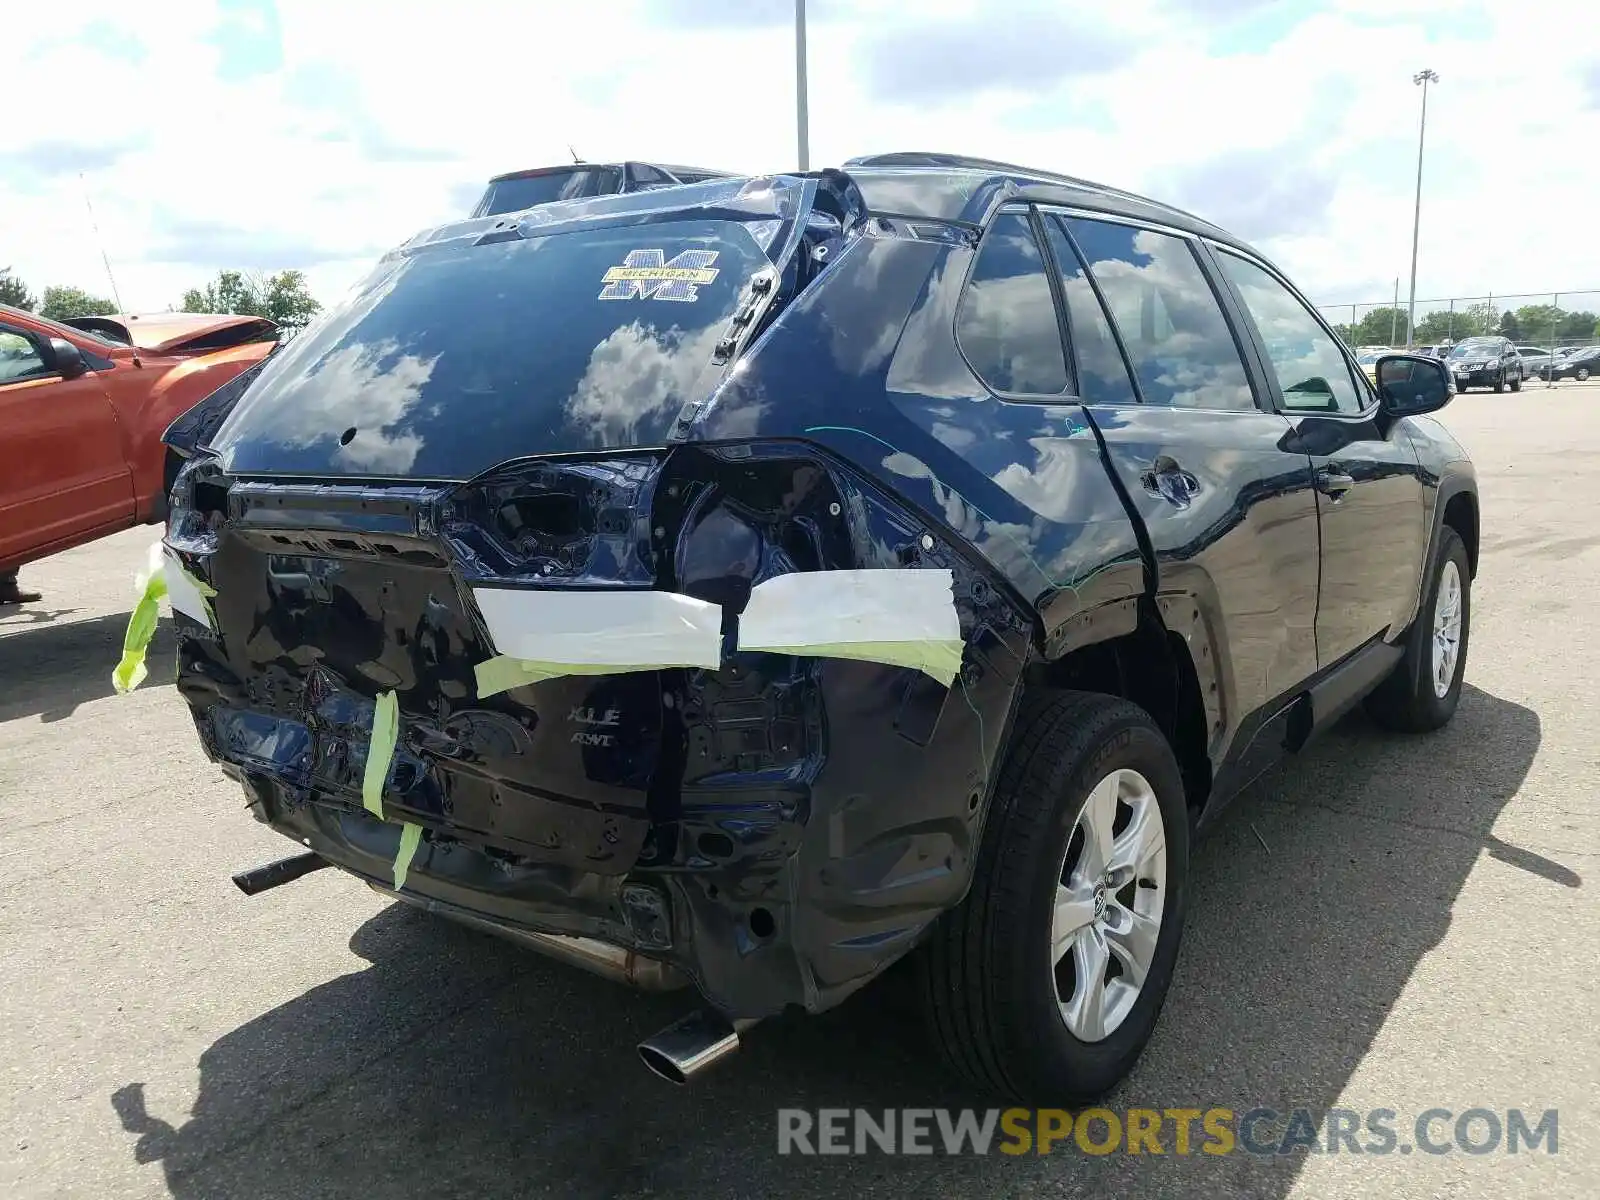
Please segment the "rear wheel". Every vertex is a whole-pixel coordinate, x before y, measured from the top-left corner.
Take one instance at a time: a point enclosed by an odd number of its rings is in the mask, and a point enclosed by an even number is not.
[[[1470,566],[1464,544],[1455,530],[1447,526],[1441,529],[1424,601],[1414,622],[1404,655],[1391,675],[1367,699],[1368,712],[1383,726],[1406,732],[1425,732],[1440,728],[1450,720],[1459,704],[1470,630]]]
[[[1579,382],[1587,381],[1590,377],[1590,370],[1586,367],[1579,367],[1575,372],[1575,377]]]
[[[1101,1096],[1126,1076],[1151,1035],[1169,986],[1181,936],[1186,886],[1189,824],[1179,768],[1165,738],[1145,711],[1113,696],[1053,691],[1028,701],[1019,717],[992,801],[970,893],[961,905],[945,915],[918,957],[923,997],[933,1036],[950,1065],[980,1088],[1036,1104],[1076,1104]]]

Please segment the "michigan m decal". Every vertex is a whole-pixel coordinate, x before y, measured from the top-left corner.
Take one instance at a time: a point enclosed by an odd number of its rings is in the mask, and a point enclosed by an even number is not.
[[[718,251],[686,250],[667,261],[662,249],[636,249],[628,252],[622,265],[609,268],[603,277],[605,286],[599,294],[599,300],[653,299],[682,302],[698,301],[698,285],[713,283],[719,272],[713,265],[719,257]]]

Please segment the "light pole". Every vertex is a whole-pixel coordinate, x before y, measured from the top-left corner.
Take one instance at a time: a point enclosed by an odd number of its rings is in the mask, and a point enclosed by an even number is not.
[[[1419,143],[1410,286],[1408,305],[1408,328],[1407,349],[1411,348],[1414,341],[1414,319],[1417,263],[1420,226],[1420,202],[1422,185],[1423,155],[1425,136],[1427,91],[1429,82],[1437,83],[1440,77],[1432,69],[1425,69],[1413,76],[1413,83],[1422,87],[1421,123],[1419,129]]]
[[[795,0],[797,138],[799,171],[804,172],[809,171],[806,41],[805,0]]]

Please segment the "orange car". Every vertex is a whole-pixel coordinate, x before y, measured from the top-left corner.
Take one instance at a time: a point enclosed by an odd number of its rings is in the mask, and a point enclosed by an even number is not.
[[[175,313],[81,318],[68,325],[0,304],[0,582],[13,577],[20,565],[136,524],[164,520],[172,464],[160,439],[171,421],[267,355],[278,345],[276,323],[256,317]]]

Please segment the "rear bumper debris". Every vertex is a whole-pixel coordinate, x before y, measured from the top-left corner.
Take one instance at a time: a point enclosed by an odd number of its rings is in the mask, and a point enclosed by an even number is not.
[[[791,1005],[827,1009],[899,958],[966,891],[993,771],[1031,644],[1032,626],[1002,580],[877,487],[811,446],[781,444],[506,467],[470,484],[432,487],[327,486],[230,479],[202,459],[181,477],[166,547],[205,598],[204,619],[179,615],[179,685],[208,754],[243,785],[253,815],[322,858],[392,895],[644,987],[690,981],[729,1019],[759,1019]]]

